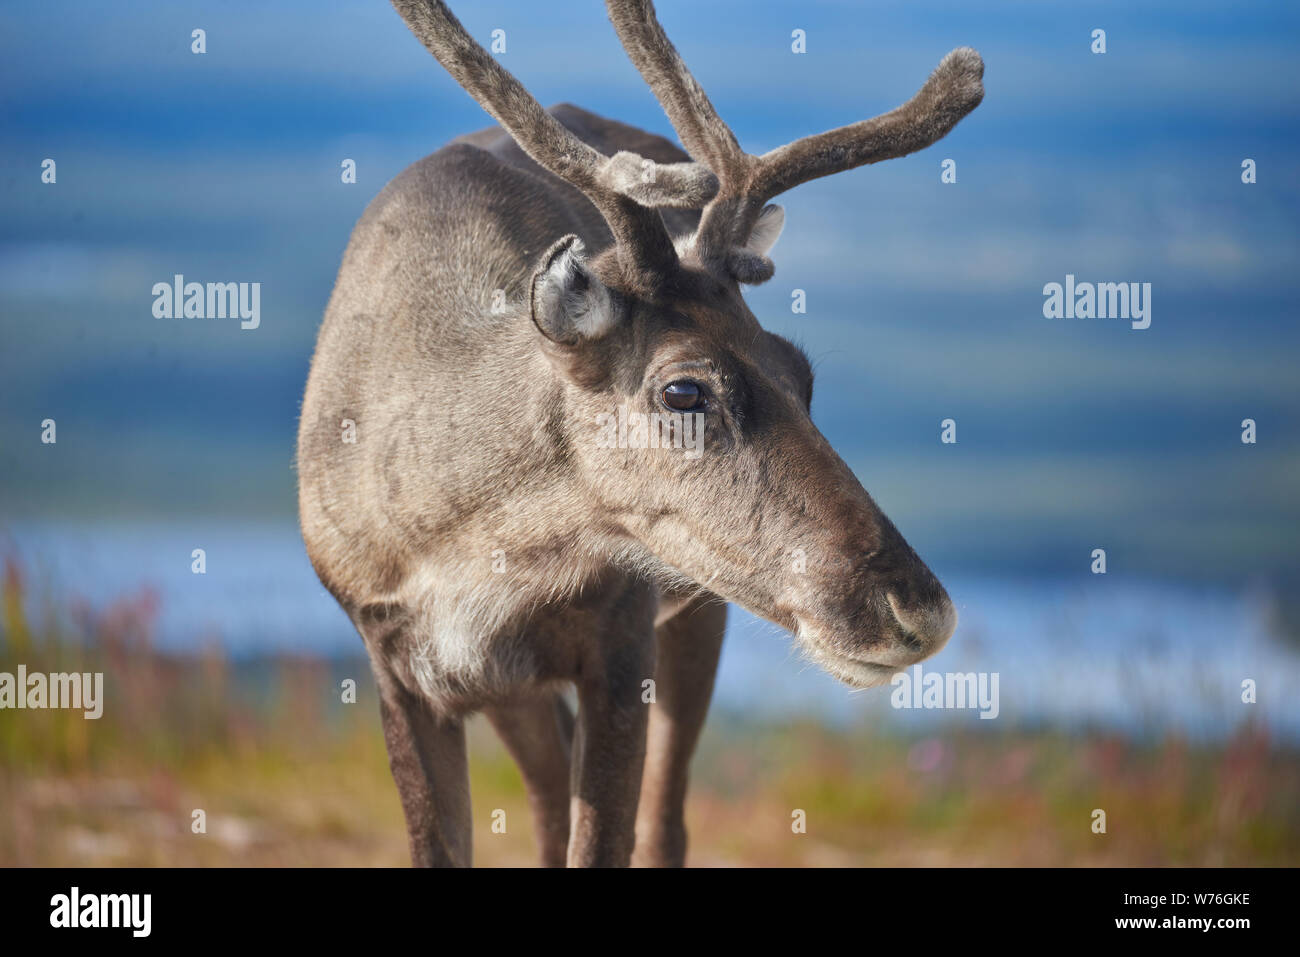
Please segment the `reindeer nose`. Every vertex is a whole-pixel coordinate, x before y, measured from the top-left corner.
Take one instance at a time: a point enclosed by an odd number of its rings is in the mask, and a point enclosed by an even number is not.
[[[936,580],[932,580],[931,587],[924,588],[924,594],[915,600],[906,600],[907,589],[890,590],[886,595],[888,603],[899,625],[907,634],[908,643],[917,651],[915,662],[927,658],[938,652],[947,642],[955,631],[957,620],[957,612],[945,589]]]

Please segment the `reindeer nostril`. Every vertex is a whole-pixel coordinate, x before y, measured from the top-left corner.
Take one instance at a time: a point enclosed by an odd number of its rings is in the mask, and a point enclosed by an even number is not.
[[[938,651],[949,639],[955,630],[957,619],[956,609],[946,593],[941,587],[938,594],[928,601],[909,607],[893,592],[888,593],[886,598],[894,617],[904,633],[903,640],[906,645],[929,655]]]

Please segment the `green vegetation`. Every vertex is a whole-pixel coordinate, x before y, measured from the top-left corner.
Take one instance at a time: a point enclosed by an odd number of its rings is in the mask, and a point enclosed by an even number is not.
[[[407,857],[400,807],[389,775],[368,667],[363,660],[330,661],[290,657],[232,664],[214,646],[187,658],[160,653],[150,643],[156,600],[146,591],[101,610],[65,603],[71,633],[34,633],[22,571],[10,560],[4,577],[0,672],[103,671],[105,695],[103,718],[88,721],[77,710],[0,711],[0,865],[405,865]],[[1043,731],[947,732],[921,738],[884,737],[868,728],[829,730],[813,723],[778,727],[715,716],[703,737],[688,814],[695,865],[1295,865],[1300,862],[1300,752],[1271,742],[1262,729],[1247,729],[1221,746],[1194,746],[1179,739],[1140,743],[1116,736]],[[520,776],[484,721],[470,725],[477,864],[533,864],[532,829]],[[357,679],[357,704],[342,703],[341,682]],[[1091,832],[1093,808],[1106,810],[1107,834]],[[506,811],[506,834],[491,833],[495,809]],[[807,833],[791,833],[794,810],[806,813]],[[206,813],[206,834],[190,830],[195,808]]]

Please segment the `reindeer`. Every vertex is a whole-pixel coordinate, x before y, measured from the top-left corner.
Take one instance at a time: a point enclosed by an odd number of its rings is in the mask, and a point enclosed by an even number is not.
[[[982,100],[982,59],[968,47],[949,52],[914,98],[894,111],[756,155],[745,153],[666,37],[650,0],[606,0],[615,31],[685,146],[565,104],[545,111],[438,0],[392,0],[413,33],[500,125],[458,139],[402,172],[370,203],[351,236],[322,325],[303,401],[297,455],[302,532],[313,567],[364,639],[378,687],[383,731],[416,865],[470,865],[472,832],[464,721],[482,710],[522,770],[545,866],[683,865],[688,766],[709,705],[729,601],[790,631],[808,657],[854,688],[873,686],[942,648],[957,618],[947,593],[811,422],[812,369],[801,349],[760,327],[739,289],[768,279],[784,213],[768,200],[808,180],[920,150],[941,138]],[[598,441],[596,421],[620,411],[701,416],[705,442],[695,458],[675,448],[622,448]],[[576,687],[576,718],[563,694]]]

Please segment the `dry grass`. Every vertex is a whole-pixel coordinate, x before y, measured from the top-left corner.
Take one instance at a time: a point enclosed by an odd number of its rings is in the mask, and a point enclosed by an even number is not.
[[[338,866],[405,865],[407,855],[398,799],[387,768],[372,686],[364,661],[331,662],[293,657],[234,665],[213,649],[193,658],[162,655],[149,645],[154,600],[143,592],[102,611],[78,610],[76,634],[34,635],[28,627],[21,573],[11,562],[6,573],[0,671],[104,671],[106,695],[104,717],[93,722],[72,711],[0,711],[0,865]],[[1300,754],[1251,729],[1220,746],[1194,746],[1177,739],[1144,743],[1101,734],[951,732],[921,739],[884,738],[867,728],[833,731],[817,725],[772,727],[714,718],[702,742],[689,809],[694,865],[1295,865],[1300,862]],[[483,721],[473,722],[471,740],[476,863],[495,866],[533,864],[531,823],[519,774]],[[342,703],[340,681],[356,678],[358,704]],[[1107,834],[1091,833],[1092,809],[1107,811]],[[506,834],[492,833],[492,813],[506,811]],[[206,813],[206,834],[190,829],[195,808]],[[806,813],[807,833],[791,832],[794,810]]]

